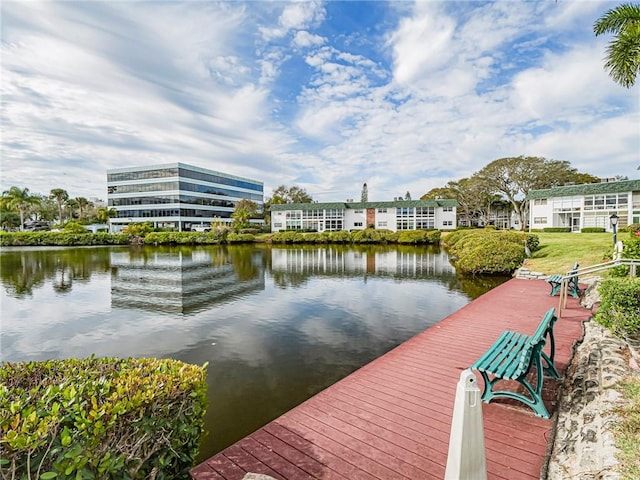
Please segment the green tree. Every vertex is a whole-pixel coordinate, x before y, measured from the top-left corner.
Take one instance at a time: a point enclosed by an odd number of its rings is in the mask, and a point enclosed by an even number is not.
[[[256,215],[258,209],[258,205],[254,202],[250,200],[246,199],[242,199],[236,203],[236,206],[231,216],[233,220],[232,226],[236,231],[246,227],[250,226],[249,220]]]
[[[75,213],[76,211],[79,207],[78,201],[74,198],[70,198],[66,200],[64,205],[68,213],[68,219],[72,221],[75,217]]]
[[[2,196],[4,197],[3,204],[9,209],[14,209],[18,211],[20,218],[20,230],[24,230],[25,217],[32,207],[40,203],[39,197],[31,194],[28,188],[21,188],[13,186],[8,190],[3,192]]]
[[[76,197],[75,199],[77,203],[78,207],[79,214],[79,218],[81,221],[84,217],[84,213],[85,215],[88,208],[88,207],[92,206],[92,202],[91,202],[87,199],[84,197]]]
[[[409,191],[407,191],[404,197],[405,202],[406,201],[410,201],[411,200],[411,196]]]
[[[490,193],[500,195],[510,202],[519,220],[520,229],[524,229],[526,216],[528,209],[528,203],[525,199],[530,190],[550,188],[568,183],[575,182],[580,174],[567,161],[549,160],[542,157],[532,157],[518,156],[498,159],[490,163],[474,175],[487,189]]]
[[[305,189],[296,186],[288,187],[285,185],[281,185],[273,191],[272,196],[265,201],[263,207],[263,216],[265,224],[270,225],[271,221],[270,210],[270,205],[292,203],[312,203],[313,201],[312,197],[307,193]]]
[[[37,213],[37,220],[49,222],[54,222],[58,216],[58,211],[56,203],[50,196],[46,195],[39,194],[40,202],[37,208],[36,215]]]
[[[608,33],[614,34],[614,38],[609,44],[606,51],[606,62],[604,66],[608,71],[613,80],[624,87],[629,88],[633,86],[640,71],[640,4],[625,3],[604,13],[595,23],[593,29],[596,36]]]
[[[313,201],[312,197],[307,193],[305,189],[297,186],[287,187],[285,185],[281,185],[273,191],[272,199],[277,198],[283,201],[279,202],[270,202],[273,203],[312,203]]]
[[[49,197],[54,200],[57,204],[58,208],[58,220],[60,224],[63,220],[63,207],[65,203],[69,198],[69,196],[66,190],[59,188],[51,189]]]
[[[457,193],[452,190],[451,188],[447,187],[435,187],[430,190],[419,198],[422,200],[431,200],[439,198],[446,199],[456,199]]]
[[[99,207],[96,213],[96,217],[97,221],[108,224],[111,218],[117,217],[117,211],[115,208]]]

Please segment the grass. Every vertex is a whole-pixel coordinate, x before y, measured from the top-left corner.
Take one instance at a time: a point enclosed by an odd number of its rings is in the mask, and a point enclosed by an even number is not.
[[[620,384],[623,396],[630,402],[627,405],[616,412],[621,420],[619,424],[614,427],[616,431],[616,445],[619,450],[618,457],[619,465],[618,470],[623,480],[631,480],[640,478],[640,440],[640,378],[633,377]]]
[[[533,232],[540,239],[540,248],[532,253],[531,257],[525,261],[525,266],[531,270],[548,274],[559,273],[564,273],[570,270],[574,263],[578,262],[582,267],[603,263],[605,254],[610,253],[613,247],[613,238],[611,233],[555,233]]]

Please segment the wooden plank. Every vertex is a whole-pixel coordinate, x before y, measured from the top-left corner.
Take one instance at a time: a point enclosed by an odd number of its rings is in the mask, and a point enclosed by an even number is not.
[[[548,284],[543,281],[513,279],[480,297],[437,324],[416,336],[337,383],[190,471],[195,480],[240,480],[246,469],[260,469],[279,479],[381,480],[442,478],[444,474],[455,391],[460,372],[474,363],[506,329],[527,335],[535,331],[543,315],[558,302],[548,295]],[[552,422],[534,416],[530,408],[508,401],[483,405],[488,479],[533,480],[540,476]],[[581,324],[591,314],[577,305],[577,301],[570,299],[554,329],[556,343],[555,362],[561,374],[568,364],[573,344],[582,334]],[[559,382],[546,379],[543,394],[548,408],[553,406]]]

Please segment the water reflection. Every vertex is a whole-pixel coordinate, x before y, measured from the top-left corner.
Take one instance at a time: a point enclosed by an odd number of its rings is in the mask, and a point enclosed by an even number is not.
[[[209,407],[206,423],[210,433],[203,442],[202,457],[212,455],[322,389],[457,310],[473,298],[504,280],[499,278],[458,278],[445,253],[436,248],[366,246],[276,247],[250,245],[246,246],[30,249],[4,249],[0,252],[2,289],[1,304],[2,313],[1,360],[29,360],[89,356],[149,356],[174,358],[198,364],[209,362]]]
[[[209,250],[188,248],[158,249],[151,250],[147,247],[143,249],[115,252],[111,252],[111,305],[118,308],[131,309],[140,309],[170,313],[191,314],[209,308],[216,303],[230,300],[257,290],[264,290],[264,269],[262,260],[263,254],[256,250],[240,252],[234,247],[230,251],[225,247]]]

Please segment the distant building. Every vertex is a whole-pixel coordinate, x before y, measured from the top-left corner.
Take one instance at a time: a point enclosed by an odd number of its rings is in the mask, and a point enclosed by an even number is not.
[[[439,199],[437,200],[421,200],[407,201],[403,200],[383,202],[356,202],[279,204],[271,206],[271,231],[291,230],[300,229],[319,231],[356,230],[365,228],[386,229],[393,231],[425,229],[456,229],[456,214],[457,200]]]
[[[623,227],[633,223],[640,223],[640,180],[626,180],[624,181],[609,181],[597,183],[562,186],[548,189],[531,191],[527,197],[529,201],[529,226],[533,229],[542,229],[548,227],[570,227],[571,231],[578,232],[583,228],[592,227],[600,227],[611,232],[610,216],[615,213],[618,217],[618,226]]]
[[[113,231],[120,231],[130,223],[143,222],[152,222],[155,228],[173,228],[180,231],[189,231],[196,225],[209,224],[213,221],[220,222],[230,222],[236,203],[244,198],[255,202],[262,209],[264,197],[264,187],[262,182],[180,163],[113,169],[107,171],[108,206],[117,210],[117,217],[110,219]]]

